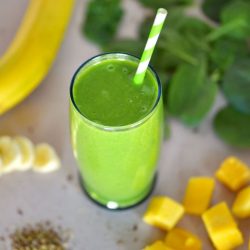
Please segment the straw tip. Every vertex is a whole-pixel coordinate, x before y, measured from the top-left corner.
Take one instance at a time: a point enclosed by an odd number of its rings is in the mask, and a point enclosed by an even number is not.
[[[141,78],[140,75],[135,75],[134,79],[133,80],[136,85],[138,85],[142,84],[143,80],[142,76]]]
[[[159,8],[157,12],[162,14],[167,15],[168,13],[168,11],[167,10],[163,8]]]

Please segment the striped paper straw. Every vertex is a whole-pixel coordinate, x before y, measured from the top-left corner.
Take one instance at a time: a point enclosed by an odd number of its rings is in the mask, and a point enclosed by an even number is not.
[[[154,22],[152,27],[143,53],[138,67],[136,73],[134,77],[134,82],[137,84],[141,84],[143,81],[151,58],[156,44],[161,31],[165,20],[167,15],[167,10],[160,8],[157,12]]]

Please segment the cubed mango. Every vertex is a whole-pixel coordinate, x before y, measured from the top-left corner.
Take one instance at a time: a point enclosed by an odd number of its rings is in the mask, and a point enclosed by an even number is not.
[[[184,198],[183,203],[186,212],[190,214],[199,215],[200,215],[205,211],[206,211],[208,207],[210,204],[215,185],[215,182],[213,178],[205,177],[194,177],[189,180]]]
[[[216,248],[222,250],[227,250],[235,248],[243,243],[243,238],[241,233],[238,228],[236,223],[228,207],[225,202],[216,205],[203,213],[202,218],[209,235],[209,236],[213,243]]]
[[[211,236],[212,241],[218,250],[229,250],[234,249],[244,243],[243,237],[241,231],[237,228],[236,227],[224,231],[218,234],[215,234],[212,238]]]
[[[250,181],[250,170],[248,166],[244,163],[235,157],[227,157],[223,162],[218,170],[217,169],[216,176],[218,180],[219,180],[225,185],[233,191],[237,191],[238,190],[249,183]]]
[[[164,230],[171,230],[178,222],[182,217],[184,214],[184,208],[183,206],[172,199],[164,196],[156,196],[151,199],[148,208],[144,215],[143,220],[147,223],[154,226],[158,227]]]
[[[165,239],[165,243],[167,246],[176,250],[201,250],[202,248],[202,244],[200,239],[195,235],[183,229],[179,228],[174,228],[174,229],[170,231],[167,235]]]
[[[250,217],[250,186],[246,188],[245,188],[238,193],[235,200],[233,205],[233,209],[232,209],[234,214],[239,218],[246,218]]]
[[[237,227],[237,225],[225,201],[214,206],[205,212],[203,213],[202,218],[208,231],[212,233],[220,232],[223,230],[234,227]]]
[[[160,241],[156,241],[156,242],[151,245],[150,245],[143,249],[146,250],[175,250],[170,248],[169,248],[163,243],[165,242]]]

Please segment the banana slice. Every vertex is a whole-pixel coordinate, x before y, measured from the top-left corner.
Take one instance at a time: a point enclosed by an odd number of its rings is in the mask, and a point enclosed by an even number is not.
[[[20,164],[16,166],[16,169],[20,171],[24,171],[29,169],[32,167],[34,160],[35,156],[34,155],[34,146],[32,142],[27,138],[22,136],[18,136],[14,138],[14,140],[19,147],[19,148],[21,152],[21,160]]]
[[[38,144],[35,148],[35,158],[33,166],[33,170],[42,173],[46,173],[51,172],[57,170],[60,166],[60,160],[55,151],[50,145],[45,143],[40,143],[42,144]]]
[[[0,170],[1,173],[8,173],[16,169],[16,165],[17,166],[20,164],[21,160],[21,152],[18,146],[15,142],[14,140],[7,136],[4,136],[0,137],[0,157],[2,161],[2,162]]]

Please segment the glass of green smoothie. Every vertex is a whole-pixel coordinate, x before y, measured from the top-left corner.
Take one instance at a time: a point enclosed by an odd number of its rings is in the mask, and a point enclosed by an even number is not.
[[[148,67],[143,84],[138,85],[132,82],[140,59],[130,55],[121,53],[110,53],[96,56],[83,63],[74,74],[70,89],[70,111],[71,133],[73,151],[78,163],[82,182],[84,189],[90,198],[99,204],[111,209],[123,209],[136,205],[146,198],[152,189],[154,182],[162,138],[163,109],[161,84],[159,79],[152,67]]]

